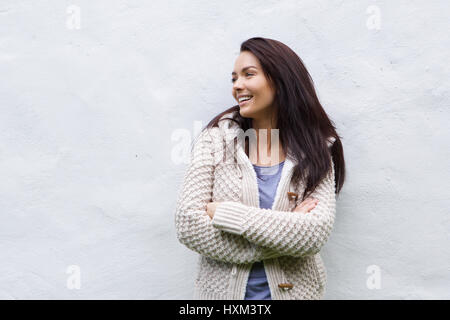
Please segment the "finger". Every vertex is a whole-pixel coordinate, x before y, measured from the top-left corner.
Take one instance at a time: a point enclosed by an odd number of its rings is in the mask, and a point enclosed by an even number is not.
[[[306,199],[297,206],[297,209],[301,209],[306,207],[310,204],[313,203],[308,199]]]
[[[310,209],[311,206],[315,206],[316,205],[318,200],[311,197],[308,197],[298,205],[296,207],[294,211],[300,211],[304,210],[305,211],[309,209]]]
[[[315,201],[311,203],[311,206],[314,207],[317,205],[317,201]]]
[[[307,199],[300,204],[301,207],[310,205],[311,204],[315,202],[311,199],[309,198]]]
[[[317,204],[315,203],[313,203],[309,206],[308,211],[309,212],[315,208]]]

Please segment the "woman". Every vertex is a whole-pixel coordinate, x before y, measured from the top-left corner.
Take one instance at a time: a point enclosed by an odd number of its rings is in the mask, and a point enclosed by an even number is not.
[[[194,299],[322,299],[325,292],[326,270],[319,252],[328,239],[334,224],[336,196],[344,184],[345,168],[342,145],[334,126],[323,109],[316,95],[312,80],[301,60],[291,49],[279,41],[257,37],[243,42],[232,73],[232,94],[239,104],[215,116],[199,135],[191,153],[191,159],[177,203],[175,222],[179,241],[200,254],[199,269],[195,282]]]

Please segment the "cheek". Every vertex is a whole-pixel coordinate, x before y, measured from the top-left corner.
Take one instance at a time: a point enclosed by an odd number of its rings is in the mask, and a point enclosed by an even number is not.
[[[255,99],[255,103],[256,101],[258,105],[263,108],[272,103],[272,99],[271,95],[266,92],[261,92],[257,97],[257,99]]]
[[[254,89],[250,92],[254,92],[257,99],[258,103],[264,103],[262,104],[270,103],[273,99],[273,95],[271,90],[270,87],[268,87],[266,83],[259,83],[255,84]]]
[[[271,88],[267,88],[264,92],[264,99],[267,103],[272,104],[274,102],[275,96],[272,91]]]

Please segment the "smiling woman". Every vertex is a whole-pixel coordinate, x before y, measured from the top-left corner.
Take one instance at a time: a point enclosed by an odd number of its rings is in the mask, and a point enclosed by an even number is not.
[[[273,108],[275,93],[274,89],[263,73],[261,65],[255,55],[248,51],[243,51],[236,61],[235,67],[237,71],[232,71],[232,84],[233,82],[232,93],[233,97],[238,101],[240,109],[240,114],[244,117],[253,119],[253,128],[264,128],[268,126],[271,128],[275,127],[276,108]],[[266,122],[271,120],[271,124]]]
[[[343,185],[345,176],[345,165],[341,140],[316,95],[312,80],[301,59],[288,47],[279,41],[257,37],[243,42],[232,72],[232,95],[238,104],[218,114],[202,131],[193,146],[191,158],[177,202],[175,221],[179,241],[200,254],[199,270],[196,278],[194,295],[196,299],[322,299],[325,292],[326,272],[319,252],[328,239],[334,224],[336,197]],[[254,146],[245,139],[245,147],[238,143],[232,164],[223,162],[222,152],[235,146],[241,132],[255,131],[257,156],[254,162],[249,155]],[[268,154],[268,162],[263,164],[263,150]]]

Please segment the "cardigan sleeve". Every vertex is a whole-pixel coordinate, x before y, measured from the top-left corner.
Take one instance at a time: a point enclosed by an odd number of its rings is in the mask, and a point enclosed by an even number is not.
[[[297,257],[317,254],[327,241],[334,225],[336,203],[335,188],[334,164],[331,160],[331,169],[310,196],[319,200],[315,208],[306,214],[302,213],[257,208],[248,206],[238,202],[228,201],[219,203],[212,220],[214,228],[242,236],[251,242],[265,248],[265,258],[272,258],[285,255]]]
[[[264,249],[255,245],[240,235],[224,232],[216,228],[212,225],[212,221],[206,212],[206,204],[212,201],[212,194],[214,179],[214,141],[213,136],[215,132],[209,129],[205,129],[200,134],[194,145],[181,190],[178,196],[175,215],[175,223],[178,240],[188,248],[200,254],[214,259],[232,263],[251,263],[262,260]]]

